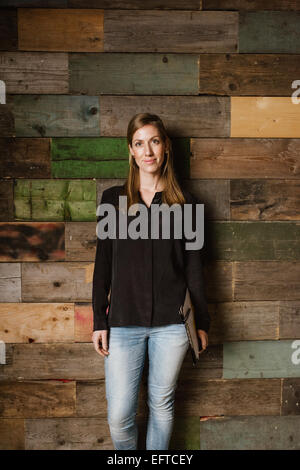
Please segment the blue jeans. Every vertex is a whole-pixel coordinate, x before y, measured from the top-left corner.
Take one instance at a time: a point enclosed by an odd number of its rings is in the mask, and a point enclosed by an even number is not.
[[[139,387],[142,375],[147,345],[149,361],[148,392],[149,417],[147,427],[146,450],[167,450],[172,433],[174,417],[174,399],[178,376],[189,345],[184,323],[152,327],[135,326],[115,327],[110,327],[109,340],[109,355],[105,357],[105,380],[108,422],[113,443],[116,450],[137,450],[138,429],[135,420],[137,411]]]

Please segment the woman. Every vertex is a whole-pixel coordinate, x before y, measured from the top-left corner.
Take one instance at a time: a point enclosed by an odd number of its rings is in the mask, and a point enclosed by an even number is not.
[[[189,345],[187,334],[179,314],[179,308],[183,304],[187,286],[194,306],[196,327],[204,351],[208,344],[208,332],[210,320],[204,295],[200,250],[186,250],[185,245],[185,235],[178,239],[171,234],[169,238],[147,236],[139,238],[119,235],[121,205],[119,196],[127,197],[127,209],[134,208],[138,203],[148,217],[149,230],[154,217],[151,210],[156,205],[189,204],[195,205],[195,198],[189,193],[181,189],[174,174],[171,141],[160,118],[156,115],[142,113],[134,116],[129,123],[127,134],[130,170],[125,186],[115,186],[104,191],[100,204],[109,203],[118,210],[115,222],[116,237],[98,238],[93,281],[93,302],[94,322],[92,339],[97,352],[105,358],[105,380],[109,427],[115,449],[123,450],[136,449],[138,433],[135,419],[137,408],[139,387],[147,347],[149,360],[148,397],[149,414],[146,443],[147,450],[168,450],[173,426],[174,399],[178,376]],[[133,221],[137,213],[128,211],[127,225]],[[158,225],[161,231],[162,225],[161,218]]]

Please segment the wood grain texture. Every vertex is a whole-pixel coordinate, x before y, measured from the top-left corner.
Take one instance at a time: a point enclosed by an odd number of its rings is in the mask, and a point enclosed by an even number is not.
[[[230,181],[226,180],[211,179],[206,180],[204,179],[190,179],[188,180],[183,180],[183,186],[195,196],[200,201],[204,204],[205,218],[207,219],[228,220],[230,217]]]
[[[13,108],[16,128],[15,132],[17,137],[37,137],[74,136],[78,137],[83,136],[97,136],[100,134],[99,129],[99,102],[97,97],[87,96],[47,95],[9,95],[7,100]],[[1,114],[0,116],[0,130],[1,128]]]
[[[12,52],[2,52],[0,55],[0,72],[1,80],[4,80],[6,85],[6,93],[15,94],[68,94],[69,90],[68,79],[68,57],[66,53]]]
[[[247,378],[272,378],[295,377],[299,377],[300,363],[299,357],[300,355],[300,341],[296,340],[284,340],[272,341],[251,341],[225,342],[223,348],[223,378],[227,379],[238,378],[244,379]]]
[[[231,379],[225,380],[221,379],[213,380],[180,380],[176,392],[176,399],[178,404],[177,413],[182,416],[212,416],[253,415],[276,415],[280,414],[281,383],[280,379],[257,379],[246,378],[242,379]]]
[[[64,243],[65,231],[64,223],[44,223],[0,222],[0,262],[37,261],[60,261],[65,260],[65,247]]]
[[[18,38],[17,15],[17,11],[13,9],[2,9],[0,17],[0,50],[7,51],[14,51],[18,49]]]
[[[238,12],[207,12],[171,11],[167,12],[151,10],[146,11],[106,10],[105,14],[104,27],[104,52],[146,52],[191,53],[208,52],[212,53],[223,52],[233,52],[237,51],[238,29]]]
[[[197,97],[178,96],[174,97],[166,96],[162,97],[158,96],[146,96],[142,97],[134,96],[100,96],[100,101],[101,117],[100,121],[101,135],[106,136],[125,136],[127,132],[127,127],[130,120],[134,114],[141,112],[147,112],[158,114],[163,121],[171,137],[229,137],[229,102],[230,98],[226,97],[201,96]]]
[[[10,263],[0,262],[0,302],[21,302],[21,263]]]
[[[1,5],[0,3],[0,8],[13,8],[28,7],[33,8],[31,7],[40,8],[63,8],[67,7],[67,4],[68,0],[2,0]]]
[[[14,216],[13,193],[13,181],[7,181],[1,180],[0,183],[0,221],[12,221]],[[0,140],[0,147],[1,145],[1,138]]]
[[[204,420],[200,420],[200,450],[298,450],[300,445],[299,432],[300,417],[296,416],[252,416],[242,417],[228,417]]]
[[[90,342],[92,337],[93,329],[93,311],[91,303],[76,303],[74,307],[74,316],[75,338],[75,342]]]
[[[206,298],[208,302],[212,303],[217,302],[233,301],[233,291],[232,287],[233,279],[233,263],[219,260],[215,260],[204,264],[203,269],[205,289]],[[234,299],[237,300],[246,300],[244,299]]]
[[[293,103],[291,97],[231,97],[231,127],[230,136],[232,137],[277,138],[300,138],[300,128],[299,124],[300,116],[300,107]]]
[[[190,178],[208,178],[219,179],[228,178],[232,179],[245,178],[263,178],[294,179],[300,176],[300,139],[235,138],[192,138],[191,143]]]
[[[90,261],[94,262],[95,258],[96,250],[96,242],[97,238],[96,229],[96,222],[67,222],[65,229],[66,261]]]
[[[300,301],[279,301],[279,313],[280,317],[279,326],[279,335],[280,339],[296,338],[300,338]]]
[[[67,0],[69,8],[75,7],[76,8],[93,8],[116,9],[127,9],[132,10],[136,9],[147,10],[157,9],[162,10],[196,10],[201,9],[201,5],[199,5],[199,0],[146,0],[142,2],[139,0],[71,0]]]
[[[0,303],[0,339],[6,343],[43,343],[74,342],[74,304],[70,303],[58,304],[60,303],[23,303]]]
[[[291,86],[293,81],[300,76],[300,63],[299,56],[292,54],[272,54],[200,54],[200,69],[199,92],[203,94],[238,96],[291,96],[293,90]]]
[[[232,220],[263,220],[276,221],[293,220],[298,221],[300,217],[299,213],[300,193],[300,185],[298,179],[290,180],[269,179],[269,180],[242,180],[230,180],[230,211]]]
[[[39,418],[62,417],[71,416],[75,413],[76,385],[74,381],[65,382],[59,381],[40,381],[12,382],[0,382],[0,397],[3,404],[1,408],[0,416],[7,418]]]
[[[261,0],[202,0],[202,9],[205,10],[263,10],[300,10],[300,0],[285,0],[284,2],[281,0],[264,0],[262,3]]]
[[[69,380],[91,380],[104,379],[104,360],[95,350],[93,344],[83,343],[52,343],[33,344],[9,344],[7,348],[7,357],[10,358],[5,365],[0,365],[0,380],[19,380],[23,381],[30,380],[60,379]]]
[[[75,221],[89,221],[96,220],[96,185],[95,181],[81,180],[55,180],[51,179],[33,180],[16,180],[14,195],[15,213],[15,220],[22,220],[51,221],[62,221],[66,220]]]
[[[110,54],[88,53],[69,53],[70,93],[77,94],[97,95],[108,94],[120,95],[124,94],[141,95],[198,95],[199,58],[197,54],[182,54],[116,53]]]
[[[15,124],[14,113],[13,108],[11,105],[7,104],[0,104],[0,137],[13,137],[16,135]],[[4,176],[1,171],[0,176]]]
[[[25,450],[25,441],[24,430],[25,426],[24,423],[24,419],[8,419],[2,418],[0,421],[0,450]]]
[[[245,11],[239,13],[239,53],[299,53],[300,41],[299,33],[300,21],[300,12],[296,11]]]
[[[300,378],[292,378],[288,379],[283,379],[282,398],[282,406],[281,415],[300,415]]]
[[[90,302],[92,291],[92,280],[94,263],[88,262],[65,262],[29,263],[22,263],[22,300],[26,302],[30,301],[35,302],[41,301],[46,302],[70,302],[77,301]]]
[[[50,9],[28,8],[18,8],[18,46],[19,50],[28,51],[64,51],[87,52],[103,52],[103,10],[75,9]],[[76,41],[73,40],[76,35]]]
[[[0,162],[0,174],[5,177],[18,178],[49,178],[51,169],[50,144],[50,139],[46,138],[0,138],[0,152],[3,157]]]

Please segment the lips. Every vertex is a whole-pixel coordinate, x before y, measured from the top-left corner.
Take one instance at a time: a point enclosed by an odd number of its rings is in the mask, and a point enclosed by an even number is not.
[[[154,162],[156,160],[154,159],[150,159],[148,160],[144,160],[144,162],[150,164]]]

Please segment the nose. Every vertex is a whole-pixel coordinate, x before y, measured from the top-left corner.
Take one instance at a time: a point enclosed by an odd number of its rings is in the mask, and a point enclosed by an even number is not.
[[[146,142],[145,154],[147,155],[151,155],[152,154],[152,150],[150,145]]]

